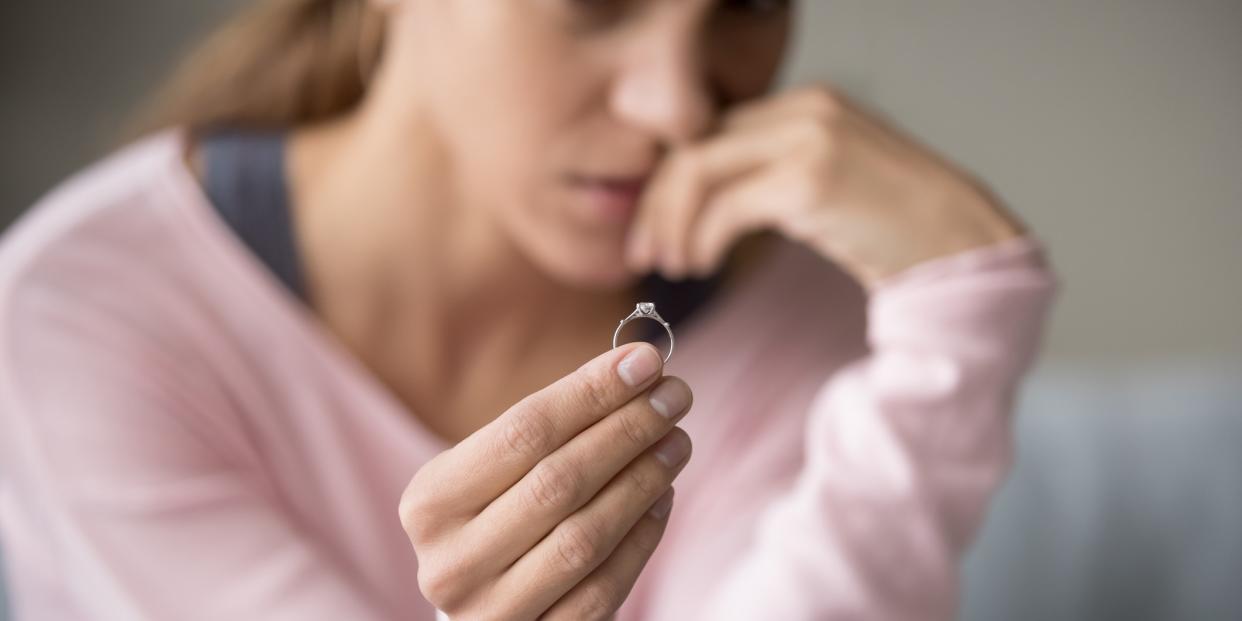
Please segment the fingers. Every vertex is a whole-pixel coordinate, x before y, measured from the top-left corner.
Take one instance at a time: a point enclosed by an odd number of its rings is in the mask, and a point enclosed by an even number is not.
[[[752,231],[773,227],[783,220],[794,221],[784,215],[791,206],[803,204],[804,200],[795,195],[803,183],[801,179],[780,169],[752,174],[712,197],[704,209],[686,244],[686,261],[689,272],[703,279],[719,268],[729,250],[739,238]]]
[[[568,375],[517,403],[496,419],[421,468],[403,494],[401,514],[404,520],[416,522],[418,513],[443,514],[454,511],[472,517],[520,479],[540,461],[580,432],[621,407],[653,384],[663,371],[663,358],[653,345],[644,341],[621,345],[598,356]]]
[[[842,92],[825,85],[811,84],[786,91],[773,97],[757,99],[738,106],[728,112],[722,120],[721,126],[724,131],[769,125],[782,119],[793,118],[811,118],[824,120],[833,118],[848,110],[852,112],[857,111],[857,104]]]
[[[685,150],[672,154],[653,180],[650,190],[644,194],[630,231],[630,238],[627,242],[626,263],[635,271],[642,271],[663,264],[661,253],[666,246],[666,237],[671,226],[662,226],[662,220],[673,220],[678,227],[693,218],[695,208],[710,190],[708,186],[711,180],[703,169],[699,154]]]
[[[670,154],[668,160],[654,179],[650,190],[644,195],[630,233],[632,237],[627,248],[627,263],[637,271],[659,266],[670,276],[676,275],[676,267],[669,264],[676,258],[667,256],[678,232],[688,228],[701,204],[717,184],[742,173],[765,161],[748,135],[742,136],[726,134]]]
[[[562,522],[507,570],[496,583],[494,592],[499,601],[513,602],[515,617],[523,617],[546,610],[611,556],[619,543],[641,517],[668,488],[689,459],[691,446],[688,434],[675,427],[667,436],[624,469],[590,502]]]
[[[740,178],[753,176],[770,164],[797,152],[806,142],[813,129],[803,122],[787,122],[766,126],[749,127],[725,133],[675,153],[657,176],[639,208],[627,244],[626,263],[634,270],[639,272],[658,267],[667,278],[683,278],[691,268],[688,243],[699,216],[714,195],[724,190]]]
[[[624,603],[645,566],[662,539],[673,504],[674,488],[670,487],[665,493],[625,536],[608,559],[567,593],[539,618],[544,621],[566,621],[607,619]]]
[[[669,279],[680,279],[692,271],[704,276],[703,260],[696,261],[690,239],[704,210],[713,203],[714,196],[742,178],[755,176],[757,172],[805,154],[820,155],[833,150],[830,139],[836,127],[844,125],[865,125],[874,129],[882,126],[842,92],[825,84],[811,84],[735,106],[725,114],[718,133],[697,144],[675,151],[657,174],[639,207],[627,241],[626,263],[636,273],[658,268]],[[776,222],[746,209],[738,213],[752,217],[723,228],[731,230],[729,235],[714,234],[713,239],[734,238],[737,227]],[[876,130],[882,141],[892,147],[902,144],[898,137]],[[797,229],[802,225],[792,221],[787,228]],[[778,204],[769,200],[761,204],[770,206]]]
[[[482,542],[488,554],[472,559],[464,559],[484,574],[497,573],[529,550],[552,529],[590,500],[624,468],[660,439],[666,437],[675,424],[690,410],[693,395],[684,381],[675,377],[665,377],[653,390],[634,399],[622,408],[581,433],[542,461],[462,529],[462,537]]]

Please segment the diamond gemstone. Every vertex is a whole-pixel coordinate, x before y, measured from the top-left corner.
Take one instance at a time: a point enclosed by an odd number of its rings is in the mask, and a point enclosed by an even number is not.
[[[654,303],[648,302],[637,303],[637,308],[640,313],[645,314],[652,314],[655,310]]]

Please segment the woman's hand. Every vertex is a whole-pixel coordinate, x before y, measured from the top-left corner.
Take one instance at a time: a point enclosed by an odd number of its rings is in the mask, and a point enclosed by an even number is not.
[[[419,560],[419,585],[427,600],[454,619],[605,619],[620,607],[663,534],[672,499],[671,482],[687,462],[691,447],[687,433],[673,425],[689,410],[693,396],[683,380],[662,376],[662,357],[650,343],[631,343],[606,352],[563,378],[517,403],[495,420],[421,467],[402,495],[399,514]]]
[[[746,232],[770,227],[817,250],[823,257],[834,260],[867,286],[917,263],[1023,234],[1022,226],[995,201],[985,189],[960,170],[826,86],[811,86],[751,102],[725,114],[718,132],[700,142],[672,151],[645,193],[627,242],[627,264],[636,271],[658,270],[671,279],[691,273],[703,276],[718,268],[729,247]]]

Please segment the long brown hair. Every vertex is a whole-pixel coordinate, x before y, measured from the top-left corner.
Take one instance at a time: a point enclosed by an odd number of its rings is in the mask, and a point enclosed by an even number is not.
[[[368,0],[260,0],[209,35],[183,62],[123,132],[129,137],[172,125],[183,125],[195,130],[225,125],[262,128],[283,127],[324,119],[346,112],[361,100],[382,47],[383,31],[382,17]]]

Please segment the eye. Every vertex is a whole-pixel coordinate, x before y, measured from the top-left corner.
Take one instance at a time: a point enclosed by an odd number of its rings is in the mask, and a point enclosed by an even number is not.
[[[721,8],[726,10],[747,13],[760,16],[774,15],[788,9],[792,0],[721,0]]]

